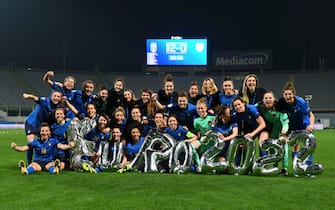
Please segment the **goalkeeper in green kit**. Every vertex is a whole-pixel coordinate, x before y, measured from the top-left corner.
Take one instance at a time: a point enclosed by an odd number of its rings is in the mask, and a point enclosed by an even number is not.
[[[287,134],[289,126],[289,120],[287,114],[281,112],[277,110],[276,105],[276,100],[274,96],[273,92],[269,91],[264,94],[262,103],[257,104],[257,108],[261,115],[264,119],[266,123],[266,127],[261,133],[259,139],[259,146],[264,141],[270,138],[274,139],[278,139],[278,143],[284,145],[284,155],[282,163],[282,175],[287,176],[289,171],[287,170],[288,164],[288,150],[289,148],[287,142]],[[262,156],[266,156],[266,151],[261,149],[260,154]]]

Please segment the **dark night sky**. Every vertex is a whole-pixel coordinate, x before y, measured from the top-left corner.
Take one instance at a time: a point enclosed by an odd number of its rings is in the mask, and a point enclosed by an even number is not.
[[[63,47],[65,47],[65,69],[93,69],[97,64],[103,71],[139,71],[145,63],[145,38],[168,38],[172,35],[181,35],[186,38],[208,37],[209,51],[234,50],[273,49],[274,69],[296,69],[302,67],[303,54],[305,48],[306,68],[317,68],[319,58],[324,57],[326,67],[335,68],[335,15],[331,4],[314,1],[272,1],[227,1],[173,0],[167,1],[93,0],[83,0],[79,1],[67,0],[50,0],[46,1],[34,0],[0,0],[0,30],[1,34],[0,47],[0,65],[6,65],[11,61],[20,66],[29,66],[37,68],[63,68]]]

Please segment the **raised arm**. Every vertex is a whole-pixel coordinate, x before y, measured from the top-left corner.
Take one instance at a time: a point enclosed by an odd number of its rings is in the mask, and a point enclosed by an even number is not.
[[[29,150],[29,147],[27,145],[23,146],[17,146],[15,142],[12,142],[11,144],[11,148],[17,151],[21,152]]]
[[[158,95],[157,93],[153,93],[151,98],[155,105],[157,109],[166,111],[166,107],[160,103],[157,99]]]
[[[32,94],[25,93],[22,95],[24,99],[30,99],[36,102],[38,102],[39,98],[36,96]]]
[[[52,87],[53,85],[53,80],[52,82],[51,77],[55,76],[54,75],[54,72],[52,71],[48,71],[48,73],[47,71],[43,77],[43,81],[44,81]]]
[[[66,96],[63,96],[62,99],[65,103],[68,108],[76,115],[78,115],[79,112],[78,111],[75,107],[75,106],[70,103],[67,99]]]

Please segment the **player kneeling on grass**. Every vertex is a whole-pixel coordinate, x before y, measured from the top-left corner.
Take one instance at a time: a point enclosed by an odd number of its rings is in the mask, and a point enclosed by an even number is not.
[[[40,171],[45,170],[51,172],[49,173],[58,174],[59,172],[60,162],[57,158],[54,162],[54,157],[57,148],[59,149],[66,150],[70,148],[68,145],[58,143],[58,140],[54,138],[50,138],[51,134],[51,130],[49,124],[43,122],[40,127],[40,137],[28,143],[28,145],[22,146],[17,146],[15,142],[11,142],[11,148],[17,151],[23,152],[28,150],[33,147],[34,151],[34,160],[27,168],[24,161],[20,160],[19,164],[22,175],[28,174],[32,174],[36,171]]]

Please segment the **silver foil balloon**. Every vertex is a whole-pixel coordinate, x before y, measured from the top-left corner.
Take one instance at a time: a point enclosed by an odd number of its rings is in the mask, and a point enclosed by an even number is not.
[[[207,145],[210,145],[210,141],[214,141],[214,145],[209,148],[208,150],[203,153],[200,159],[201,164],[200,166],[201,170],[200,171],[204,173],[218,173],[222,172],[227,169],[228,165],[227,161],[223,161],[219,162],[215,161],[218,155],[222,150],[224,147],[225,143],[224,141],[219,139],[218,134],[216,131],[212,131],[206,136],[209,136],[209,138],[204,137],[203,142],[207,142]]]
[[[284,151],[283,146],[279,144],[279,142],[275,139],[270,139],[266,140],[260,145],[261,149],[267,151],[267,155],[260,157],[254,162],[253,167],[253,174],[258,175],[266,175],[271,176],[278,175],[279,172],[278,163],[279,162],[283,159],[284,155]]]
[[[309,155],[313,154],[316,148],[316,140],[313,134],[305,130],[300,130],[292,132],[289,136],[289,139],[288,144],[291,146],[297,145],[301,142],[304,146],[300,150],[293,160],[293,170],[294,170],[296,174],[303,175],[311,174],[312,175],[316,175],[322,173],[324,169],[322,165],[317,163],[310,165],[309,165],[305,162],[307,161]]]
[[[82,157],[84,156],[88,156],[92,155],[94,151],[95,143],[94,141],[89,141],[84,139],[85,134],[89,133],[91,130],[95,128],[96,124],[96,120],[94,119],[83,119],[85,120],[77,121],[72,121],[69,127],[67,132],[68,136],[68,141],[70,142],[74,142],[74,146],[71,151],[70,163],[70,167],[75,170],[81,171],[82,169],[82,164],[83,162],[87,162],[91,165],[93,164],[87,160],[83,160]]]
[[[111,169],[117,170],[118,167],[122,160],[123,154],[123,145],[121,142],[101,141],[99,147],[98,152],[100,155],[99,159],[98,160],[98,165],[106,169],[110,168]]]
[[[228,166],[228,173],[230,174],[239,175],[248,174],[251,169],[253,161],[255,154],[255,144],[253,140],[248,138],[246,138],[243,136],[238,136],[232,140],[231,141],[230,146],[228,150],[227,156]]]
[[[110,166],[108,167],[118,166],[122,161],[124,149],[124,144],[123,146],[122,142],[114,142],[112,148],[110,148],[110,152],[113,152],[109,155],[108,159],[110,163]],[[108,144],[112,144],[111,142]]]
[[[100,166],[107,168],[110,164],[109,158],[107,157],[109,157],[110,149],[110,142],[106,141],[101,141],[99,145],[99,147],[97,153],[100,154],[97,164]]]
[[[177,143],[174,149],[173,159],[174,161],[172,168],[172,172],[175,173],[179,173],[177,174],[189,172],[191,169],[192,162],[193,158],[193,151],[192,147],[190,143],[183,141],[181,141]]]
[[[170,169],[172,164],[173,156],[173,149],[175,145],[175,141],[172,136],[157,129],[150,130],[145,138],[145,140],[140,149],[140,151],[132,162],[130,168],[134,170],[146,172],[159,172],[160,170],[158,169],[161,162],[167,161],[167,168]]]
[[[201,145],[199,149],[200,153],[200,155],[201,155],[208,150],[213,147],[218,140],[218,133],[215,131],[211,131],[206,135],[201,137],[200,139]]]

